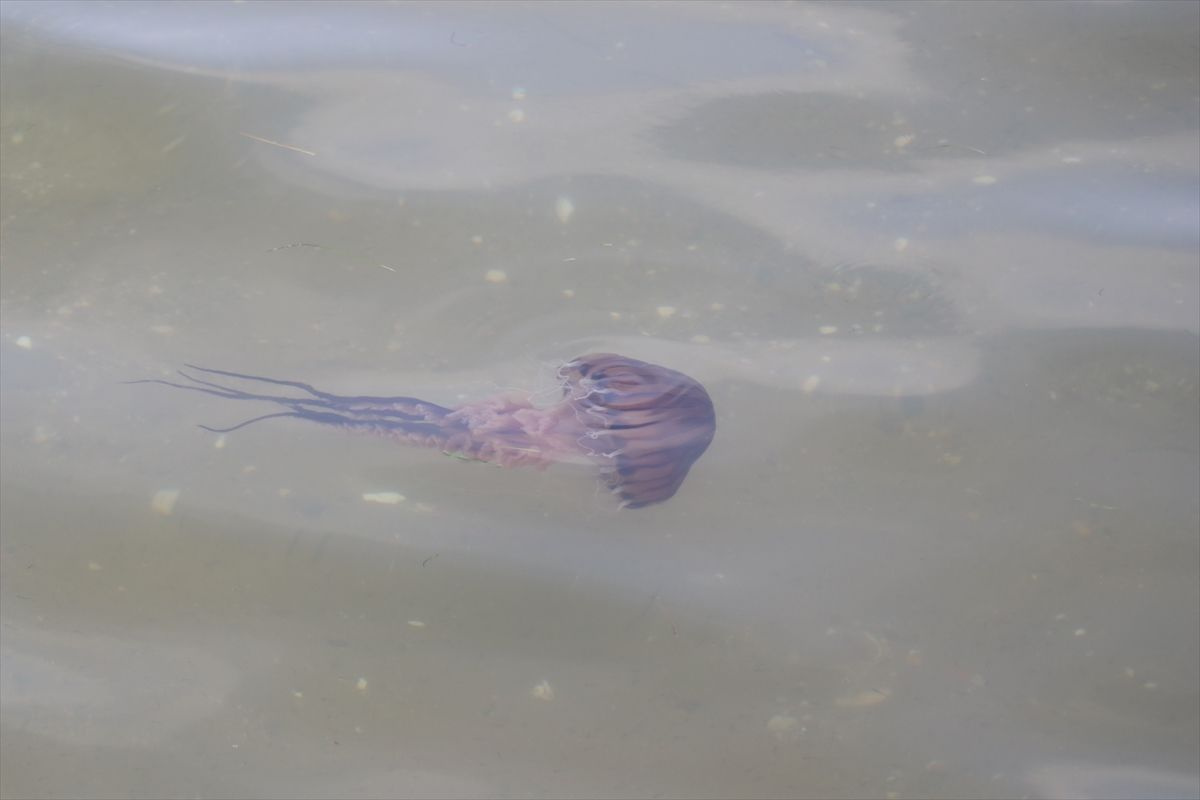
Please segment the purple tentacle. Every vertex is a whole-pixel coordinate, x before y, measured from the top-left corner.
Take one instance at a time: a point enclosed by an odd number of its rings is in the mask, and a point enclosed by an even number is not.
[[[308,398],[250,392],[199,378],[180,370],[179,375],[194,385],[158,379],[137,380],[126,383],[154,383],[203,393],[228,399],[255,400],[276,403],[292,410],[261,415],[225,429],[201,424],[202,429],[220,433],[230,432],[263,420],[281,417],[295,417],[333,426],[384,434],[421,444],[441,446],[464,425],[444,420],[452,410],[411,397],[357,396],[343,396],[321,391],[303,382],[277,379],[187,365],[191,370],[234,378],[296,388],[313,396]]]

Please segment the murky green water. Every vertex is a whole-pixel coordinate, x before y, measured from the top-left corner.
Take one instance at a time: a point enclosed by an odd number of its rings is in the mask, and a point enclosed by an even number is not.
[[[1197,4],[482,5],[40,4],[0,6],[0,443],[0,793],[5,797],[926,797],[1188,796],[1200,790],[1200,364]],[[555,365],[587,351],[612,351],[679,369],[704,383],[717,408],[717,438],[670,502],[621,512],[587,468],[499,469],[286,419],[218,436],[195,425],[229,426],[270,408],[122,381],[169,376],[184,362],[300,380],[343,394],[407,394],[450,406],[504,391],[553,392]]]

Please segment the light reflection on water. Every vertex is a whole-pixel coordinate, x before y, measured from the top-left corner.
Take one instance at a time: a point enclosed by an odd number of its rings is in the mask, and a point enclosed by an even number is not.
[[[90,793],[327,796],[1109,796],[1194,794],[1200,743],[1198,317],[1196,5],[752,5],[375,5],[5,3],[3,10],[2,318],[2,794],[14,797]],[[685,371],[705,384],[718,410],[718,437],[668,504],[618,513],[587,470],[505,471],[283,420],[216,438],[193,425],[236,423],[243,410],[220,400],[119,384],[192,364],[300,379],[338,393],[408,394],[451,406],[505,389],[547,390],[558,363],[587,351],[615,351]]]

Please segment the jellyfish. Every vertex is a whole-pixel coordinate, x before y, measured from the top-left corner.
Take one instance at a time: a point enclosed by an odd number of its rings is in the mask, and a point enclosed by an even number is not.
[[[706,451],[715,433],[715,410],[706,389],[693,378],[665,367],[614,354],[598,353],[581,356],[563,364],[556,372],[562,394],[553,402],[536,406],[529,395],[510,392],[452,408],[408,396],[344,396],[321,391],[306,383],[189,365],[178,373],[188,384],[152,378],[129,383],[155,383],[232,399],[270,402],[287,409],[264,414],[225,428],[199,426],[216,433],[230,432],[267,419],[293,417],[349,430],[380,435],[403,443],[434,448],[454,457],[500,465],[544,468],[555,463],[593,464],[623,508],[639,508],[668,500],[678,491],[692,465]],[[294,395],[261,393],[231,386],[229,380],[294,390]]]

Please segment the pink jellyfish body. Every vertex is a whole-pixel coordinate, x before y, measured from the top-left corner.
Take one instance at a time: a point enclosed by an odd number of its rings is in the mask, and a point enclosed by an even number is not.
[[[437,448],[451,455],[508,466],[528,465],[543,468],[556,462],[594,463],[610,489],[621,499],[623,507],[637,508],[665,501],[676,493],[694,462],[705,452],[715,433],[715,413],[707,392],[697,381],[677,371],[618,355],[601,353],[577,357],[558,369],[563,392],[559,401],[539,408],[526,397],[512,392],[452,409],[410,397],[340,396],[317,390],[309,384],[187,365],[194,372],[291,388],[304,394],[297,396],[252,393],[180,372],[190,385],[161,380],[133,381],[137,383],[157,383],[233,399],[269,401],[289,410],[266,414],[227,428],[200,427],[216,432],[228,432],[268,418],[295,417],[352,430],[375,433],[407,443]]]

